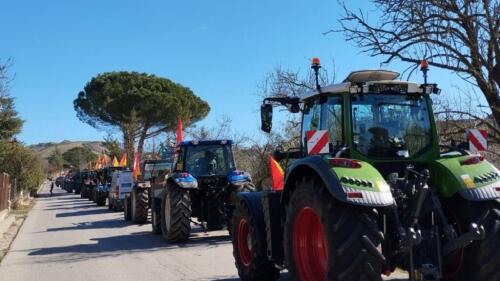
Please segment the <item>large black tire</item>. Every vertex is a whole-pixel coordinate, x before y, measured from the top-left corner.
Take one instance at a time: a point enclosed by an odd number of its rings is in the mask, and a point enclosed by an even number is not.
[[[155,234],[162,234],[161,208],[160,200],[153,197],[151,197],[152,202],[151,203],[151,214],[152,232]]]
[[[93,201],[93,189],[87,189],[87,193],[88,199],[89,201]]]
[[[320,180],[314,178],[310,179],[304,178],[296,184],[286,211],[286,217],[284,237],[285,256],[287,263],[291,280],[310,281],[324,280],[337,281],[378,281],[382,280],[381,275],[382,265],[385,259],[381,252],[380,245],[384,237],[377,223],[377,212],[372,208],[347,205],[335,200],[324,186]]]
[[[131,194],[131,203],[132,221],[135,223],[143,223],[147,222],[148,214],[148,190],[146,189],[134,189]]]
[[[131,204],[131,200],[130,196],[127,196],[124,201],[123,205],[124,218],[126,221],[130,221],[132,217]]]
[[[96,197],[96,205],[99,206],[105,206],[106,202],[106,197],[101,195],[98,192],[95,197]]]
[[[188,191],[179,187],[171,185],[168,185],[162,203],[162,214],[161,219],[162,237],[166,240],[173,243],[184,242],[188,240],[191,230],[190,222],[191,212],[191,203]]]
[[[228,194],[228,198],[226,204],[225,214],[227,230],[228,230],[229,236],[232,236],[233,226],[232,228],[233,218],[233,213],[235,208],[238,203],[239,205],[239,200],[237,194],[241,192],[252,192],[256,190],[254,185],[251,183],[249,184],[244,186],[238,189],[232,190],[230,194]]]
[[[265,229],[262,214],[252,214],[245,202],[241,201],[236,207],[233,213],[232,234],[233,255],[235,259],[235,263],[241,280],[246,281],[258,281],[263,280],[270,281],[277,280],[279,276],[279,270],[267,259],[267,246],[265,234]]]
[[[219,230],[223,228],[225,223],[224,206],[223,194],[222,190],[218,190],[208,194],[205,211],[207,212],[207,229],[211,231],[214,230]]]
[[[467,202],[461,198],[456,197],[445,206],[446,212],[450,221],[455,227],[460,234],[469,231],[469,226],[471,222],[475,222],[483,226],[485,230],[485,239],[476,241],[463,249],[447,257],[444,262],[445,270],[445,280],[456,281],[466,281],[470,280],[479,281],[487,281],[500,280],[500,203],[496,201],[486,202]]]

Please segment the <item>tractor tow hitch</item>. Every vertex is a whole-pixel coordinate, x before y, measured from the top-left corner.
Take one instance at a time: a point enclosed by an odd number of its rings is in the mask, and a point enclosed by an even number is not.
[[[461,235],[457,238],[449,242],[443,246],[443,256],[446,256],[451,253],[459,249],[467,246],[477,240],[481,240],[485,238],[485,230],[483,226],[475,223],[471,223],[470,227],[470,231]]]
[[[201,222],[195,221],[192,219],[190,219],[190,223],[191,221],[192,223],[201,227],[203,232],[205,233],[209,232],[207,230],[207,223],[205,222]]]

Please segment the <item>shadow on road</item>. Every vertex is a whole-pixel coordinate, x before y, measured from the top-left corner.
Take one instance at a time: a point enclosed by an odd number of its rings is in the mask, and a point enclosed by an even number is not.
[[[221,236],[201,237],[192,237],[187,243],[170,244],[165,241],[159,236],[153,235],[148,231],[116,236],[109,237],[95,238],[89,239],[98,243],[91,244],[83,244],[55,247],[42,248],[31,251],[28,256],[40,256],[62,254],[66,254],[70,256],[74,256],[74,254],[87,254],[91,257],[95,254],[99,254],[100,257],[123,253],[151,251],[179,248],[193,247],[205,244],[209,247],[221,244],[230,243],[228,235]],[[112,220],[106,222],[106,227],[110,227]],[[122,223],[119,226],[127,226]],[[86,258],[83,256],[77,259]]]
[[[50,193],[45,193],[45,192],[43,193],[39,193],[35,196],[38,198],[44,198],[59,197],[64,195],[66,194],[60,193],[53,193],[53,195],[50,195]]]
[[[160,239],[155,239],[150,232],[140,232],[127,235],[114,236],[110,237],[96,238],[89,239],[92,241],[98,242],[93,244],[82,244],[66,246],[42,248],[32,251],[27,255],[34,256],[38,256],[60,254],[73,254],[77,253],[84,254],[97,254],[104,255],[116,252],[129,252],[140,251],[157,250],[169,247],[169,245],[164,242]]]
[[[113,219],[109,219],[107,220],[98,221],[92,222],[84,222],[75,224],[71,226],[54,228],[49,228],[45,231],[50,232],[59,231],[78,230],[97,229],[116,228],[120,228],[129,226],[130,225],[123,220]]]
[[[81,210],[73,212],[68,212],[60,213],[56,214],[56,217],[68,217],[79,216],[92,215],[96,215],[101,214],[108,213],[110,212],[106,209],[102,208],[99,209],[93,208],[89,210]],[[95,207],[95,205],[92,205],[92,207]]]
[[[280,275],[280,279],[279,277],[278,281],[285,281],[289,280],[289,277],[288,272],[282,272]],[[214,280],[218,281],[239,281],[242,279],[238,278],[221,278],[217,279]],[[395,281],[397,281],[396,279]]]

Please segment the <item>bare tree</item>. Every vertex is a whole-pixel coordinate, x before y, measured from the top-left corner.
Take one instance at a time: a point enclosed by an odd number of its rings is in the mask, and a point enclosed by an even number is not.
[[[274,97],[291,96],[295,97],[300,96],[315,89],[315,81],[311,71],[304,72],[300,70],[295,70],[287,69],[278,64],[273,71],[269,72],[262,82],[258,85],[259,91],[259,96],[264,97],[268,97],[272,96]],[[322,68],[319,76],[320,84],[323,85],[327,85],[334,82],[336,77],[335,64],[332,59],[332,72],[330,73],[326,68]]]
[[[431,0],[371,0],[377,9],[377,17],[380,13],[379,21],[374,22],[369,20],[367,12],[350,10],[345,3],[341,1],[345,14],[340,21],[342,29],[333,31],[343,32],[347,40],[353,42],[365,52],[373,56],[382,56],[387,57],[383,63],[389,63],[395,60],[412,63],[408,70],[410,75],[415,70],[422,59],[427,59],[430,65],[453,71],[461,78],[479,88],[487,101],[496,124],[500,124],[500,99],[499,95],[500,79],[500,2],[496,0],[463,0],[453,1]]]

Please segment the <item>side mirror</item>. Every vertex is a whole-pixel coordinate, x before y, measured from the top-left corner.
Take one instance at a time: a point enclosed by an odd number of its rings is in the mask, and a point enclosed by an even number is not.
[[[268,133],[271,131],[272,125],[273,108],[271,104],[265,104],[261,105],[261,130]]]

